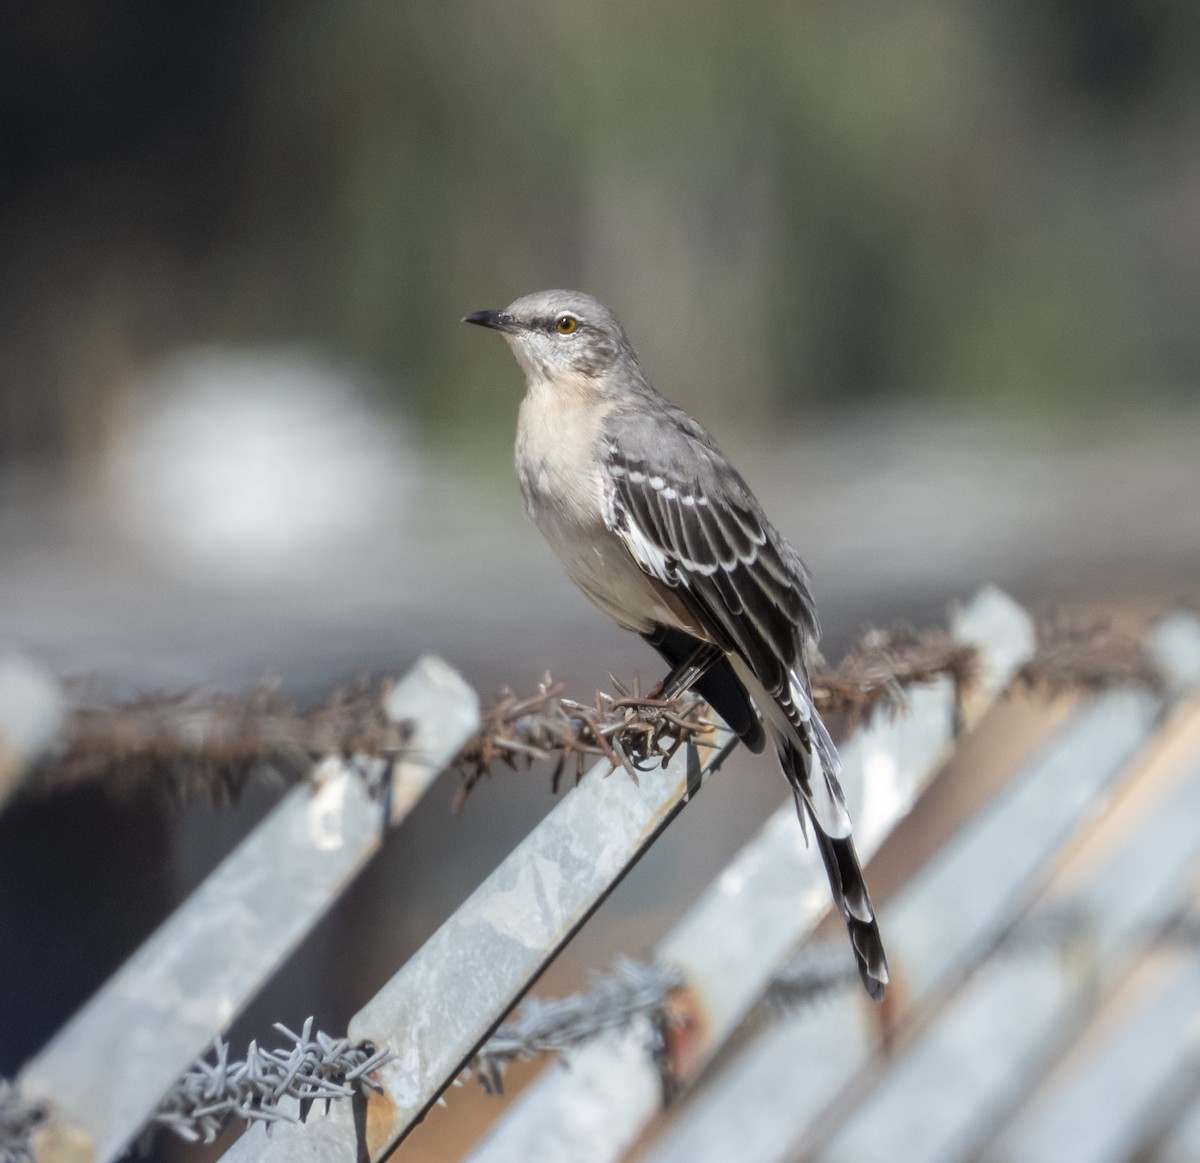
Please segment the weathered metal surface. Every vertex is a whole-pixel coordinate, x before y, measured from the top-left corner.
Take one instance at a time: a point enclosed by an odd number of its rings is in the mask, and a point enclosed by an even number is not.
[[[1194,1088],[1189,1105],[1183,1115],[1165,1137],[1157,1153],[1154,1157],[1155,1163],[1200,1163],[1200,1084]]]
[[[1177,694],[1200,686],[1200,620],[1192,613],[1177,611],[1168,615],[1155,627],[1150,640],[1151,650],[1173,693]]]
[[[1164,1123],[1200,1085],[1200,963],[1192,952],[1154,981],[1152,995],[1069,1072],[1036,1100],[987,1154],[988,1160],[1037,1163],[1048,1159],[1097,1163],[1128,1159],[1145,1140],[1157,1137]],[[1162,933],[1189,907],[1200,864],[1200,768],[1199,764],[1184,783],[1070,903],[1070,911],[1094,959],[1091,1003],[1125,973],[1136,954]],[[1028,1019],[1018,1012],[1009,1020],[1025,1024]]]
[[[657,947],[656,959],[684,970],[695,1012],[686,1047],[677,1062],[689,1082],[738,1025],[794,948],[829,909],[828,885],[820,858],[806,845],[789,800]],[[603,1038],[569,1056],[569,1069],[548,1069],[504,1114],[470,1157],[475,1163],[546,1158],[595,1161],[617,1159],[660,1107],[661,1081],[634,1036]],[[908,714],[879,713],[842,747],[843,783],[854,816],[860,854],[866,859],[913,804],[953,744],[957,707],[952,684],[944,681],[908,690]],[[954,636],[980,646],[983,658],[976,692],[967,715],[977,717],[1034,650],[1034,633],[1027,615],[1006,596],[992,589],[983,591],[955,620]],[[736,1145],[726,1157],[746,1157]]]
[[[907,990],[926,995],[953,970],[970,962],[1028,899],[1057,850],[1083,822],[1101,812],[1105,796],[1154,727],[1160,708],[1158,701],[1143,691],[1120,691],[1107,694],[1079,712],[1034,761],[977,818],[950,840],[911,886],[885,912],[895,967]]]
[[[914,1163],[936,1163],[975,1156],[1048,1065],[1068,1045],[1100,997],[1187,901],[1200,858],[1200,770],[1076,894],[1058,901],[1026,924],[1039,935],[1032,949],[1017,948],[1002,951],[952,1003],[833,1142],[824,1158],[839,1160],[889,1160],[897,1149]],[[1062,1108],[1006,1141],[993,1157],[1010,1163],[1048,1159],[1093,1159],[1093,1155],[1073,1152],[1116,1143],[1117,1107],[1127,1119],[1136,1104],[1128,1092],[1103,1115],[1080,1097],[1072,1112]],[[1141,1064],[1147,1076],[1154,1074],[1155,1051]],[[1081,1123],[1071,1134],[1059,1135],[1073,1116]],[[937,1103],[920,1102],[921,1093],[938,1093]],[[1107,1117],[1111,1125],[1101,1134],[1095,1125]],[[959,1091],[947,1095],[947,1079],[953,1079]],[[1186,1027],[1188,1015],[1180,1010],[1175,1016]]]
[[[894,976],[914,1006],[927,1000],[982,953],[1010,923],[1070,834],[1103,806],[1106,793],[1156,725],[1159,702],[1139,691],[1114,691],[1081,710],[996,800],[945,846],[882,915]],[[924,1059],[916,1051],[898,1064],[829,1146],[828,1159],[950,1159],[967,1133],[955,1116],[970,1120],[977,1136],[994,1110],[1006,1107],[1027,1063],[1048,1052],[1054,1035],[1036,1027],[1041,1013],[1069,1025],[1079,1004],[1079,963],[1064,963],[1054,954],[985,974],[964,996],[962,1023],[932,1030]],[[849,991],[763,1034],[699,1097],[694,1109],[649,1156],[656,1162],[729,1158],[751,1140],[755,1159],[790,1159],[825,1106],[871,1058],[871,1041],[863,1034],[863,1004]],[[1178,899],[1164,889],[1187,882],[1186,868],[1195,855],[1193,816],[1176,805],[1169,827],[1146,833],[1093,881],[1095,897],[1081,897],[1076,908],[1092,907],[1094,941],[1104,950],[1129,940],[1138,925],[1153,924],[1164,904]],[[1192,625],[1174,620],[1156,633],[1156,650],[1165,642],[1184,664],[1170,672],[1181,679],[1189,673]],[[930,1104],[928,1095],[963,1083],[976,1087],[976,1109],[951,1097]],[[960,1063],[955,1079],[944,1081],[948,1056],[974,1039],[980,1059]],[[1011,992],[1022,1001],[1012,1014],[997,1005]],[[820,1079],[811,1079],[813,1047],[821,1047]],[[971,1029],[977,1013],[990,1023],[988,1031]],[[917,1089],[942,1075],[941,1090]]]
[[[247,1003],[377,849],[385,832],[381,801],[371,795],[363,779],[344,761],[331,756],[318,766],[311,782],[293,790],[25,1068],[17,1079],[23,1099],[48,1101],[58,1124],[90,1138],[95,1161],[116,1158],[147,1122],[165,1093]],[[402,765],[391,801],[410,807],[479,724],[478,697],[444,661],[425,657],[392,692],[387,711],[398,720],[413,720],[413,759]],[[42,1161],[56,1158],[52,1138],[38,1156]]]
[[[1061,954],[1050,948],[1023,955],[1011,965],[986,964],[944,1021],[939,1021],[922,1041],[921,1052],[909,1055],[892,1067],[883,1084],[818,1158],[839,1163],[889,1163],[901,1157],[907,1163],[949,1163],[970,1158],[977,1127],[993,1127],[1025,1092],[1030,1073],[1038,1069],[1059,1042],[1069,1010],[1082,1008],[1083,966],[1063,965]],[[1007,1020],[1018,1013],[1028,1019],[1013,1023]]]
[[[1148,990],[1115,1030],[1092,1047],[1092,1053],[1064,1078],[1052,1085],[1006,1132],[985,1158],[996,1163],[1122,1163],[1138,1156],[1139,1148],[1155,1137],[1200,1085],[1200,958],[1193,952],[1157,975]],[[996,1068],[1003,1069],[1010,1064],[1004,1059]]]
[[[366,1141],[371,1159],[381,1159],[425,1113],[547,964],[683,806],[687,796],[737,741],[722,730],[700,766],[691,748],[681,749],[668,767],[644,772],[637,786],[620,770],[607,779],[608,763],[599,762],[350,1023],[350,1038],[392,1048],[396,1056],[378,1074],[384,1093],[367,1098]],[[253,1127],[225,1154],[228,1160],[307,1160],[354,1159],[357,1140],[350,1105],[344,1103],[306,1125],[278,1124],[270,1136]]]
[[[1099,1000],[1125,974],[1137,956],[1185,908],[1200,862],[1200,770],[1197,766],[1142,825],[1131,832],[1077,891],[1055,897],[1016,929],[1014,937],[949,1006],[831,1142],[822,1158],[838,1161],[892,1160],[897,1152],[914,1163],[941,1163],[975,1156],[1030,1089],[1032,1082],[1069,1044]],[[1094,1157],[1072,1151],[1119,1144],[1117,1110],[1128,1116],[1136,1107],[1128,1094],[1086,1128],[1085,1102],[1074,1107],[1082,1125],[1059,1137],[1067,1112],[1056,1107],[1052,1116],[1007,1142],[996,1156],[1007,1161]],[[1193,621],[1174,617],[1157,627],[1151,643],[1175,693],[1184,695],[1200,678],[1200,640]],[[916,985],[914,1002],[926,1000],[946,975],[932,975]],[[1092,730],[1073,750],[1084,760],[1101,737]],[[1096,787],[1093,811],[1104,808],[1102,788]],[[981,866],[988,877],[998,869],[993,856]],[[1037,805],[1039,824],[1045,822],[1044,802]],[[1110,1126],[1098,1135],[1096,1125],[1107,1117]],[[931,1092],[939,1096],[935,1104],[924,1100]]]

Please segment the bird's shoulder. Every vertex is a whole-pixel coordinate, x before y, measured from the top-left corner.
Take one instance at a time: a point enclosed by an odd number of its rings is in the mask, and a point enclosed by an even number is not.
[[[801,626],[813,641],[819,634],[807,571],[796,551],[776,529],[741,476],[718,449],[705,429],[690,415],[659,397],[637,407],[616,408],[605,421],[602,458],[606,479],[606,524],[624,538],[641,566],[668,585],[715,587],[708,604],[729,614],[763,604],[780,612],[790,626]],[[784,652],[784,641],[793,631],[782,625],[772,631]]]
[[[688,413],[656,394],[613,409],[604,420],[601,457],[610,465],[665,478],[677,485],[688,483],[715,499],[730,490],[740,498],[754,501],[743,479],[723,455],[706,429]]]

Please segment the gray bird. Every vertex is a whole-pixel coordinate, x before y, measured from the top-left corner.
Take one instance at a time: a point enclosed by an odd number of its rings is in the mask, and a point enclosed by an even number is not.
[[[745,482],[697,422],[650,386],[623,327],[609,310],[588,294],[547,290],[518,299],[506,309],[475,312],[463,320],[502,332],[527,380],[516,439],[516,465],[526,509],[577,584],[599,609],[652,644],[671,665],[667,690],[695,689],[755,753],[763,750],[769,731],[803,823],[809,817],[835,902],[845,921],[863,982],[871,997],[880,999],[889,976],[882,942],[851,835],[851,824],[838,778],[840,766],[833,743],[812,702],[808,671],[820,635],[808,574],[798,555],[773,526]]]

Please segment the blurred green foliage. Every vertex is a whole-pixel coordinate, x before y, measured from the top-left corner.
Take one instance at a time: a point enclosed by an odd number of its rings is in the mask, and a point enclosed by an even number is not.
[[[66,0],[22,9],[0,43],[0,444],[60,443],[119,376],[186,341],[305,342],[372,368],[406,409],[444,428],[485,427],[511,416],[513,394],[497,388],[498,352],[456,329],[460,315],[548,285],[578,285],[609,301],[627,321],[652,371],[671,394],[711,411],[786,411],[805,401],[835,407],[885,395],[1096,409],[1149,393],[1192,392],[1200,376],[1200,162],[1191,146],[1200,105],[1200,8],[1189,0],[877,0],[721,3],[450,0],[434,5],[375,0],[276,5],[141,0],[115,7]]]

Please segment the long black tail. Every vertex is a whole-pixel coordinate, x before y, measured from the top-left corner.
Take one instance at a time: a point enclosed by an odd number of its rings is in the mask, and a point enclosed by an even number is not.
[[[806,817],[811,823],[817,846],[824,862],[834,902],[845,922],[863,985],[874,1000],[881,1000],[888,980],[888,967],[882,940],[852,837],[832,837],[823,828],[811,806],[812,773],[808,770],[812,762],[811,753],[803,751],[789,741],[779,740],[780,763],[794,791],[802,825]]]
[[[862,981],[871,998],[881,999],[888,979],[887,960],[860,864],[851,837],[833,835],[820,823],[819,814],[826,811],[830,829],[834,815],[845,821],[844,806],[835,774],[837,763],[833,746],[818,719],[814,750],[804,751],[785,736],[776,736],[781,765],[795,793],[802,826],[806,817],[812,821],[813,833],[826,868],[833,898],[846,924]],[[763,751],[766,740],[764,728],[745,688],[726,658],[712,665],[692,686],[754,753]],[[688,660],[702,643],[683,631],[660,626],[643,636],[674,668]],[[796,731],[811,730],[815,723],[795,720]],[[817,773],[811,770],[814,762],[822,767]]]

